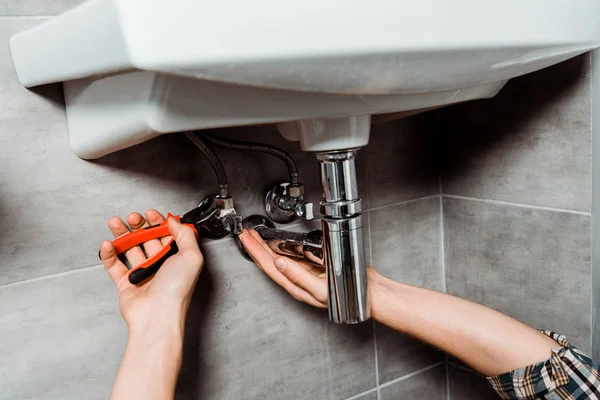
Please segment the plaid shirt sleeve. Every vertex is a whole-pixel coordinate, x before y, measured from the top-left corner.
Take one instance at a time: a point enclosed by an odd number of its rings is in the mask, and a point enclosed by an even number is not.
[[[559,346],[553,348],[551,357],[546,361],[494,377],[487,377],[489,383],[502,399],[532,400],[536,399],[559,400],[582,400],[586,399],[600,400],[600,370],[597,363],[571,345],[564,336],[548,331],[541,331],[557,342]]]

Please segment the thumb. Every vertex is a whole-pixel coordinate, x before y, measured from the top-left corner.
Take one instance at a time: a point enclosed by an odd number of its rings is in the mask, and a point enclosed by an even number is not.
[[[199,252],[199,248],[196,236],[193,230],[189,227],[184,225],[179,222],[174,218],[171,217],[167,219],[167,223],[169,230],[175,241],[179,249],[179,252],[183,254],[192,252],[197,253]]]

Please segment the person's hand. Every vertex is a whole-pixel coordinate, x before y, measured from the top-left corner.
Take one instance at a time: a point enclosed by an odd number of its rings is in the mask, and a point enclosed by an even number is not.
[[[164,238],[151,240],[138,247],[133,248],[124,254],[132,266],[140,265],[147,259],[146,255],[151,256],[161,250],[168,241],[174,237],[180,251],[168,259],[153,277],[138,285],[132,285],[128,279],[128,269],[117,257],[115,248],[110,241],[105,241],[101,244],[100,257],[108,274],[114,282],[118,292],[121,313],[128,325],[130,332],[138,330],[146,331],[150,328],[171,323],[182,326],[194,288],[203,266],[203,256],[199,248],[196,237],[192,229],[178,222],[170,217],[167,224],[172,235]],[[130,213],[126,220],[133,231],[164,222],[164,217],[156,210],[147,210],[145,219],[140,213]],[[119,217],[112,217],[107,224],[116,239],[130,231],[127,226]]]
[[[290,258],[278,255],[273,252],[255,231],[251,230],[244,230],[239,237],[247,252],[253,259],[258,267],[270,277],[274,281],[282,287],[295,299],[320,308],[327,308],[327,286],[325,269],[302,260],[297,261]]]

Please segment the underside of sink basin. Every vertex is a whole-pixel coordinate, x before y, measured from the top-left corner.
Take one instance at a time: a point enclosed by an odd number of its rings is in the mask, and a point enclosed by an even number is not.
[[[590,50],[600,42],[600,3],[596,0],[541,0],[493,2],[458,0],[344,2],[335,0],[305,1],[296,4],[266,0],[225,2],[181,0],[156,0],[151,3],[134,0],[91,0],[68,12],[11,38],[11,49],[19,78],[26,87],[63,81],[71,141],[75,153],[84,158],[95,158],[165,133],[195,129],[357,115],[409,112],[494,96],[510,78],[547,67]]]
[[[280,90],[228,84],[145,71],[141,71],[97,79],[91,78],[65,82],[64,87],[71,146],[77,155],[85,159],[95,158],[139,143],[161,134],[197,129],[270,123],[319,118],[333,118],[352,115],[385,113],[409,110],[418,110],[475,99],[493,97],[506,82],[494,83],[460,90],[404,95],[348,95]]]

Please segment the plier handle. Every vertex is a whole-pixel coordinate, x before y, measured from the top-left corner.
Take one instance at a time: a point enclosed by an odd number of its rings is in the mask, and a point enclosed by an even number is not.
[[[217,218],[221,210],[216,205],[214,196],[209,196],[200,203],[198,207],[181,216],[175,216],[169,213],[167,219],[172,217],[193,230],[198,240],[201,237],[207,237],[215,239],[225,237],[229,232]],[[134,231],[126,234],[116,239],[112,242],[116,250],[117,255],[121,257],[125,252],[150,240],[163,238],[170,235],[166,220],[163,223]],[[178,252],[179,250],[175,241],[171,239],[160,251],[155,254],[150,256],[145,262],[129,270],[128,275],[129,282],[133,284],[139,284],[146,280],[157,272],[167,259]]]
[[[134,267],[129,271],[128,276],[130,283],[134,284],[138,284],[144,281],[157,272],[167,259],[178,252],[178,248],[176,242],[171,238],[169,242],[157,253],[151,256],[143,263]],[[148,241],[154,239],[159,239],[170,235],[166,221],[160,224],[134,231],[126,234],[113,241],[113,246],[115,247],[117,255],[120,256],[127,251]],[[183,224],[193,229],[196,236],[198,238],[198,232],[196,228],[193,224]],[[181,223],[181,217],[170,214],[166,218],[173,217]]]

